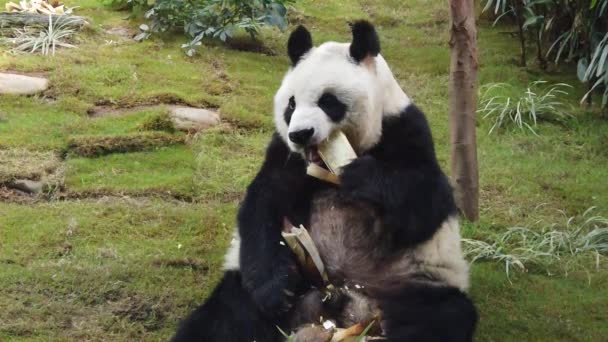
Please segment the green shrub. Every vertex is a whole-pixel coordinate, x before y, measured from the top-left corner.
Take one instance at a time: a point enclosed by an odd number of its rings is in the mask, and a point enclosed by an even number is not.
[[[100,0],[103,5],[110,7],[117,10],[128,10],[132,11],[132,16],[137,16],[144,12],[148,9],[154,4],[154,0]]]
[[[530,84],[524,91],[508,83],[491,83],[480,87],[480,103],[478,111],[484,119],[494,120],[489,135],[498,128],[514,125],[520,129],[526,128],[536,135],[534,128],[539,121],[552,121],[563,122],[572,115],[567,111],[571,108],[559,98],[568,94],[566,90],[572,86],[562,83],[549,85],[544,81],[537,81]]]
[[[201,41],[205,38],[211,38],[223,41],[231,37],[239,30],[244,30],[254,39],[262,26],[272,26],[283,29],[287,26],[286,18],[287,10],[286,6],[295,0],[256,0],[252,1],[238,0],[157,0],[151,8],[147,11],[145,17],[150,21],[150,25],[141,25],[142,32],[138,38],[144,39],[152,33],[176,30],[182,30],[192,40],[182,46],[189,56],[193,55],[197,46],[201,45]]]
[[[577,62],[577,74],[581,82],[587,83],[589,90],[581,101],[587,100],[590,104],[593,91],[598,91],[601,95],[601,106],[604,110],[608,110],[608,56],[608,0],[582,0],[578,1],[564,0],[482,0],[485,4],[483,11],[491,11],[496,18],[495,23],[505,17],[511,19],[517,25],[520,44],[520,64],[526,67],[526,43],[535,42],[537,60],[543,70],[547,65],[549,57],[555,64],[566,62]]]

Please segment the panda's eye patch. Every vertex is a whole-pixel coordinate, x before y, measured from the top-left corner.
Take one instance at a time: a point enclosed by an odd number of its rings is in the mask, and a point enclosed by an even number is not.
[[[339,100],[334,94],[328,93],[323,93],[323,95],[319,98],[318,102],[318,106],[327,114],[332,121],[337,122],[341,121],[344,117],[346,113],[347,107],[344,103]]]
[[[290,97],[288,105],[285,110],[284,113],[284,119],[288,126],[292,117],[294,110],[295,112],[296,104],[294,96]]]

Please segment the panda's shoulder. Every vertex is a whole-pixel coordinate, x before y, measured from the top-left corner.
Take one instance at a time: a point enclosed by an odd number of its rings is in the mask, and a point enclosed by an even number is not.
[[[372,149],[372,153],[380,156],[393,157],[397,156],[422,167],[427,162],[436,166],[436,159],[434,149],[434,145],[429,125],[425,115],[417,106],[412,103],[406,106],[396,113],[386,113],[383,118],[381,136],[377,145]]]
[[[382,126],[382,137],[386,139],[399,136],[403,137],[404,132],[417,137],[424,135],[430,134],[429,124],[425,115],[421,109],[414,104],[410,103],[399,111],[395,113],[385,113]]]

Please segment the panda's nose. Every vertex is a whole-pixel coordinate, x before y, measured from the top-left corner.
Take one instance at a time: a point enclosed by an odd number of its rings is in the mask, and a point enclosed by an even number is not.
[[[297,144],[300,145],[305,145],[307,144],[314,133],[314,128],[310,128],[308,129],[304,129],[297,131],[289,133],[289,138],[292,142]]]

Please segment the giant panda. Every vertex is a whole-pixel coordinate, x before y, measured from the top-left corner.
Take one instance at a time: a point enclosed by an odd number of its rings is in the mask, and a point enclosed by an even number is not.
[[[296,341],[316,340],[303,333],[321,311],[335,316],[352,315],[350,301],[362,302],[364,307],[381,312],[381,328],[388,341],[468,341],[472,339],[477,320],[476,308],[466,293],[468,286],[468,267],[461,253],[458,219],[451,188],[436,159],[432,137],[426,118],[399,86],[380,52],[380,43],[375,29],[368,21],[357,21],[352,26],[352,43],[327,42],[314,48],[310,32],[301,25],[290,34],[287,49],[291,64],[274,98],[274,114],[276,129],[267,148],[264,162],[248,189],[238,213],[238,229],[226,256],[224,276],[209,298],[182,323],[172,341],[285,341],[279,329],[295,332]],[[331,283],[354,291],[336,306],[328,308],[302,271],[293,253],[282,240],[281,232],[285,220],[307,228],[319,251]],[[342,170],[339,187],[306,175],[308,163],[321,163],[316,147],[336,130],[343,132],[359,156]]]

